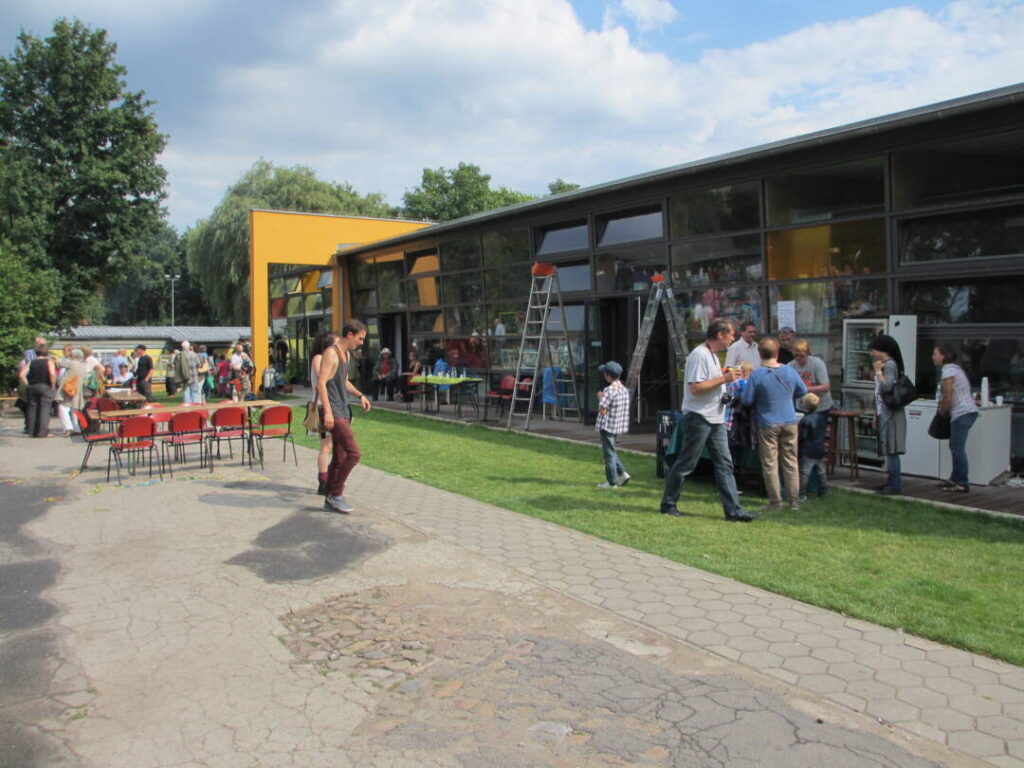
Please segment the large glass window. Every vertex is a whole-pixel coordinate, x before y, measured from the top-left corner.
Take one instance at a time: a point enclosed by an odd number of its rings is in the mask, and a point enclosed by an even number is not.
[[[960,199],[1024,193],[1024,129],[998,135],[959,141],[936,147],[893,153],[893,174],[894,206],[899,209],[946,203]]]
[[[488,339],[478,336],[472,336],[465,338],[446,338],[446,360],[449,366],[461,370],[467,370],[471,373],[478,373],[487,367],[488,355]]]
[[[445,272],[469,269],[479,268],[481,264],[481,250],[479,237],[475,236],[441,244],[441,258],[442,266]]]
[[[375,289],[366,290],[353,291],[353,313],[360,316],[369,310],[376,310],[377,306],[377,293]]]
[[[411,328],[414,333],[443,333],[444,329],[443,313],[439,310],[434,311],[415,312],[410,315],[411,319]]]
[[[483,299],[483,290],[482,277],[480,271],[459,273],[452,275],[446,274],[443,278],[444,303],[448,304],[467,303],[481,303]]]
[[[588,228],[586,219],[543,227],[536,229],[537,249],[537,255],[544,255],[554,253],[585,249],[589,247]]]
[[[902,221],[899,225],[900,263],[928,262],[942,260],[994,257],[1024,254],[1024,205],[1006,208],[951,214]]]
[[[602,253],[595,257],[595,274],[597,291],[602,293],[644,291],[649,290],[651,278],[656,274],[664,274],[668,268],[668,255],[666,246],[645,246]]]
[[[592,291],[592,271],[589,261],[579,263],[557,264],[560,290],[564,292],[577,291]]]
[[[530,293],[531,279],[530,266],[526,264],[521,264],[497,268],[485,271],[485,288],[488,301],[523,298],[524,302]]]
[[[756,228],[760,226],[759,203],[759,184],[755,182],[725,186],[712,189],[688,191],[669,199],[669,225],[671,239],[677,239],[690,236]]]
[[[483,251],[484,265],[488,267],[501,265],[513,262],[526,261],[530,260],[529,238],[527,229],[519,229],[488,232],[483,235]]]
[[[377,268],[378,294],[379,305],[381,309],[389,309],[402,308],[406,307],[404,278],[405,269],[403,253],[377,257],[376,264]]]
[[[411,276],[440,271],[440,260],[436,250],[427,250],[408,254],[406,258],[408,266],[408,272]]]
[[[766,236],[768,279],[773,280],[801,279],[839,275],[860,275],[886,271],[886,255],[884,223],[880,218],[872,220],[770,232]]]
[[[410,307],[425,306],[434,306],[440,304],[440,277],[435,276],[431,277],[423,277],[408,281],[407,285],[408,303]]]
[[[779,226],[883,211],[884,204],[884,168],[882,157],[820,168],[814,168],[766,178],[767,217],[769,226]]]
[[[795,301],[796,334],[841,334],[843,319],[847,317],[869,316],[888,313],[889,304],[886,280],[861,280],[845,279],[774,285],[769,286],[771,330],[778,331],[778,301]]]
[[[481,304],[448,307],[444,310],[446,327],[449,334],[460,336],[487,335],[490,328],[486,311]]]
[[[740,235],[713,238],[676,244],[671,249],[673,282],[678,286],[752,281],[761,279],[763,274],[760,235]]]
[[[1008,275],[995,277],[977,277],[915,282],[903,285],[905,304],[909,313],[918,315],[919,323],[1024,323],[1024,275]]]
[[[710,288],[703,291],[688,292],[677,294],[677,305],[684,318],[688,332],[700,336],[706,332],[709,324],[716,319],[721,318],[737,324],[748,321],[754,322],[759,328],[763,328],[762,319],[762,298],[761,289],[747,286],[738,286],[723,288]]]
[[[352,286],[354,290],[359,290],[373,288],[375,287],[375,268],[372,257],[356,257],[350,261],[350,273]]]
[[[625,212],[601,215],[597,218],[598,246],[607,246],[663,237],[662,212],[660,206],[650,206],[645,208]]]

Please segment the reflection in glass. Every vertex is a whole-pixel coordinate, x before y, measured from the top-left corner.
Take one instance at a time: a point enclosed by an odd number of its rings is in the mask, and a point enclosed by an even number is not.
[[[750,320],[762,329],[762,300],[760,288],[735,286],[737,287],[711,288],[701,291],[677,293],[677,303],[686,325],[688,333],[695,334],[698,344],[704,340],[703,335],[712,321],[719,318],[727,320],[736,325]]]
[[[527,303],[525,296],[523,301],[489,305],[487,309],[488,325],[490,335],[494,335],[499,325],[503,327],[506,336],[522,336],[522,326],[525,316]]]
[[[411,341],[411,349],[416,352],[419,360],[426,367],[432,369],[435,362],[439,359],[443,359],[445,355],[443,347],[438,339],[428,338],[418,338],[414,337]]]
[[[909,312],[918,315],[918,323],[1024,323],[1024,275],[943,280],[909,283],[903,287]]]
[[[377,302],[376,289],[353,291],[353,309],[355,315],[360,315],[364,313],[368,310],[375,310],[377,306]]]
[[[305,311],[307,314],[320,313],[323,308],[323,295],[320,291],[312,294],[307,294],[304,299],[305,307]]]
[[[969,197],[1019,194],[1024,191],[1024,129],[998,135],[964,140],[933,148],[916,149],[893,153],[893,191],[894,206],[899,209],[946,203]]]
[[[463,303],[479,303],[483,301],[483,286],[480,271],[461,273],[453,275],[445,274],[443,280],[444,302],[448,304]]]
[[[945,336],[934,336],[922,335],[917,346],[917,375],[915,383],[924,397],[935,391],[938,385],[938,370],[933,367],[931,357],[934,347],[940,343],[952,343],[958,354],[958,363],[964,370],[974,390],[980,387],[981,377],[988,377],[990,385],[990,396],[1002,395],[1005,401],[1014,404],[1024,404],[1024,340],[1002,337],[974,336],[952,340]]]
[[[301,294],[293,294],[287,298],[287,314],[290,316],[296,316],[304,314],[303,307],[303,298]]]
[[[435,276],[433,277],[424,277],[408,281],[407,285],[409,306],[434,306],[440,303],[440,277]]]
[[[360,256],[349,260],[351,281],[353,289],[357,290],[362,289],[366,289],[375,287],[375,266],[371,257],[364,256]]]
[[[589,247],[588,230],[586,219],[578,221],[539,228],[536,232],[537,242],[537,255],[541,255],[574,250],[580,250]]]
[[[771,232],[766,235],[768,275],[769,280],[800,279],[841,275],[854,275],[884,272],[886,268],[886,253],[884,223],[880,218],[871,220]]]
[[[588,291],[592,290],[591,279],[591,269],[589,261],[585,262],[565,264],[557,264],[560,290],[564,292],[576,291]]]
[[[667,246],[644,246],[598,254],[595,259],[596,288],[598,292],[622,292],[647,291],[650,287],[650,280],[655,274],[664,273],[668,270],[668,257]]]
[[[598,236],[598,246],[613,245],[663,237],[662,215],[661,206],[620,213],[603,215],[597,218]]]
[[[529,238],[527,228],[492,232],[488,232],[483,235],[483,257],[485,266],[497,266],[512,262],[525,261],[530,259]]]
[[[940,260],[994,257],[1024,254],[1024,205],[1007,208],[953,214],[901,221],[899,227],[900,263],[928,262]]]
[[[530,292],[531,281],[530,264],[520,264],[485,271],[485,288],[488,301],[523,298],[524,302]]]
[[[730,237],[720,237],[684,243],[672,246],[672,277],[675,286],[699,285],[760,280],[762,276],[760,235],[742,235]]]
[[[771,328],[774,333],[778,329],[777,307],[778,301],[794,301],[796,313],[796,330],[798,334],[841,334],[843,318],[887,314],[889,305],[886,280],[852,280],[848,279],[807,282],[769,286],[769,296],[771,311]]]
[[[420,312],[411,313],[411,328],[414,333],[443,333],[444,329],[443,315],[439,309],[434,311]]]
[[[487,339],[479,336],[472,336],[465,338],[446,338],[446,361],[450,367],[459,369],[460,373],[464,369],[469,369],[471,373],[479,373],[486,368],[488,358]]]
[[[669,199],[669,226],[672,240],[689,236],[758,228],[760,224],[758,182],[726,186],[712,189],[689,191]]]
[[[467,336],[475,335],[487,335],[490,328],[486,311],[482,304],[453,306],[445,308],[445,322],[448,334]]]
[[[442,266],[445,272],[479,268],[481,261],[481,249],[479,237],[473,236],[466,238],[442,244],[441,249]]]
[[[379,292],[379,306],[383,309],[403,308],[406,304],[405,299],[405,285],[402,279],[404,275],[404,261],[391,261],[383,263],[378,260],[377,267],[377,276]]]
[[[407,258],[408,274],[413,275],[440,271],[440,260],[435,249],[408,254]]]
[[[882,211],[884,204],[884,159],[880,157],[821,168],[808,169],[783,175],[769,176],[766,180],[767,217],[769,227]]]

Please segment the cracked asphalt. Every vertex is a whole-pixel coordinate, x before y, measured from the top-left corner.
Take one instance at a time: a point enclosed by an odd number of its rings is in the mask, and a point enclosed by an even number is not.
[[[615,607],[604,607],[490,551],[479,540],[463,541],[444,526],[448,516],[472,515],[487,537],[518,535],[533,551],[568,554],[573,547],[593,546],[606,570],[616,568],[618,552],[585,537],[361,467],[355,471],[349,496],[358,509],[351,517],[327,513],[311,492],[314,453],[300,449],[300,464],[269,462],[263,472],[224,461],[211,473],[192,466],[161,483],[135,478],[120,488],[105,483],[98,468],[74,475],[82,448],[64,441],[21,438],[14,420],[4,420],[0,434],[4,461],[0,489],[0,767],[176,768],[479,767],[670,766],[828,768],[1018,765],[1006,746],[1000,760],[971,754],[715,652]],[[403,500],[407,493],[417,500],[415,516]]]

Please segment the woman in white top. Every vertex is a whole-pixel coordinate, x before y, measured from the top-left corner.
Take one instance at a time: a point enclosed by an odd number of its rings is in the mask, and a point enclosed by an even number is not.
[[[323,351],[335,344],[339,337],[333,331],[320,331],[314,338],[311,349],[312,355],[310,363],[310,378],[314,393],[314,400],[317,400],[318,386],[318,377]],[[332,440],[330,433],[322,431],[319,433],[320,439],[320,445],[317,458],[318,493],[324,496],[329,464],[331,459]]]
[[[950,449],[952,460],[952,471],[949,480],[939,484],[942,490],[957,493],[969,493],[969,468],[966,447],[967,436],[978,415],[978,408],[971,393],[969,380],[961,367],[956,363],[957,357],[956,350],[950,344],[944,343],[934,347],[932,361],[937,367],[941,367],[940,382],[936,398],[939,402],[938,409],[940,413],[949,413],[951,420]]]

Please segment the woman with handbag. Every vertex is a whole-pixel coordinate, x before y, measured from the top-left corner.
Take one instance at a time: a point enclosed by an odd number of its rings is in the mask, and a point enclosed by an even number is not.
[[[892,336],[881,334],[874,338],[869,348],[875,373],[875,416],[878,454],[885,457],[888,476],[887,482],[877,490],[884,495],[901,495],[901,455],[906,452],[907,423],[904,408],[900,406],[893,407],[886,402],[886,395],[892,392],[900,376],[904,375],[904,363],[899,345]]]
[[[942,490],[955,493],[969,493],[969,468],[966,444],[968,433],[978,417],[979,410],[971,394],[969,381],[965,372],[957,363],[957,353],[951,344],[943,343],[934,348],[932,362],[941,369],[940,382],[936,398],[939,402],[936,419],[944,419],[945,423],[936,427],[941,430],[948,426],[949,445],[952,461],[951,478],[939,484]],[[931,427],[928,432],[934,435]]]
[[[318,494],[325,495],[325,488],[332,451],[332,439],[330,433],[323,428],[322,408],[318,401],[318,378],[323,352],[338,341],[338,335],[331,331],[320,331],[315,336],[311,348],[310,379],[314,394],[314,399],[307,404],[307,418],[303,421],[308,431],[317,432],[320,438],[320,445],[317,458],[317,468]]]

